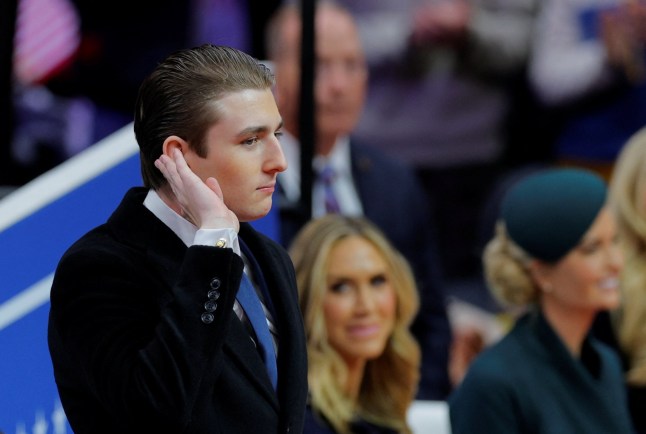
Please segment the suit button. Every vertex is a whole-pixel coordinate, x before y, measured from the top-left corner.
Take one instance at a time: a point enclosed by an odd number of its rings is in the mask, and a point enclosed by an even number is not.
[[[204,312],[201,316],[201,319],[203,323],[208,324],[212,323],[214,319],[214,315],[212,313],[208,312]]]
[[[207,301],[204,305],[205,310],[210,313],[210,312],[214,312],[217,308],[217,303],[214,301]]]
[[[213,278],[210,283],[210,285],[211,289],[216,290],[220,288],[221,284],[221,280],[218,278]]]
[[[207,296],[209,299],[214,301],[219,299],[220,295],[221,295],[219,290],[213,289],[214,290],[210,290],[207,294]]]

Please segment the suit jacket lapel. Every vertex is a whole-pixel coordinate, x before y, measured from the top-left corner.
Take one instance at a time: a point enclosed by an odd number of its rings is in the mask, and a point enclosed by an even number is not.
[[[224,343],[223,349],[233,361],[235,366],[249,378],[251,383],[255,385],[265,397],[269,401],[278,409],[279,407],[277,398],[266,371],[266,367],[252,341],[248,332],[242,322],[238,320],[237,316],[233,315],[232,322],[229,326],[229,333]]]
[[[373,195],[382,191],[373,186],[383,184],[383,179],[375,179],[374,160],[370,155],[363,151],[361,147],[353,142],[350,143],[351,165],[352,174],[359,198],[363,207],[364,215],[374,221],[378,221],[382,210],[378,209],[382,204],[387,206],[388,202],[379,197]]]

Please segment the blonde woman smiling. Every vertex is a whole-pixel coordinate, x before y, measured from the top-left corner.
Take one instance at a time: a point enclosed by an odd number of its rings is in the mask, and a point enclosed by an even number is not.
[[[312,221],[301,230],[291,247],[290,252],[296,271],[300,303],[305,322],[308,349],[310,398],[304,433],[362,433],[410,433],[406,418],[407,410],[415,395],[419,377],[420,351],[418,345],[410,333],[409,326],[418,308],[417,291],[409,266],[378,229],[364,218],[329,215]]]

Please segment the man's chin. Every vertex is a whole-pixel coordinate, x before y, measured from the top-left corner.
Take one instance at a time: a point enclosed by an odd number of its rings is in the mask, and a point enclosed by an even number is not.
[[[256,210],[250,210],[243,216],[238,216],[240,222],[251,222],[262,218],[268,215],[271,210],[271,201],[268,206],[264,208],[254,209]]]

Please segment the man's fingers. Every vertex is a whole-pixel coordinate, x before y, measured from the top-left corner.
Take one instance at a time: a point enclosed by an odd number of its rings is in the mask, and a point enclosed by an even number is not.
[[[190,171],[190,169],[182,153],[179,148],[174,148],[171,152],[172,159],[174,163],[176,166],[178,172],[180,172],[188,170]]]
[[[160,171],[166,179],[169,179],[170,175],[169,171],[168,166],[170,159],[164,155],[162,155],[155,161],[155,165]]]
[[[165,155],[161,155],[155,162],[155,165],[161,172],[171,185],[171,187],[175,186],[179,186],[181,183],[181,177],[177,170],[177,165],[172,159]]]
[[[218,182],[214,177],[210,177],[205,181],[207,186],[221,199],[223,200],[223,193],[220,186]]]

